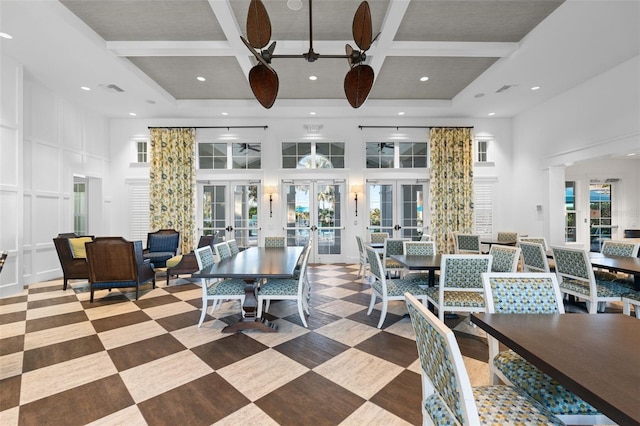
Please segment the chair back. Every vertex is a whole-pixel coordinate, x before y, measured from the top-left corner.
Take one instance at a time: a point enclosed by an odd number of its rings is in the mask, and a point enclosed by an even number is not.
[[[370,242],[373,243],[383,243],[388,237],[389,239],[389,234],[386,232],[372,232],[370,235]]]
[[[431,235],[427,234],[422,234],[420,240],[421,241],[431,241]]]
[[[200,236],[198,243],[197,248],[203,247],[207,245],[213,247],[215,239],[215,234],[213,235],[206,235]]]
[[[265,238],[265,248],[284,248],[286,245],[285,237],[275,236],[268,236],[266,237]]]
[[[523,266],[524,272],[538,272],[549,273],[550,269],[546,254],[546,251],[541,243],[530,242],[526,242],[521,238],[519,246],[520,247],[523,261]]]
[[[485,304],[486,312],[491,313],[526,314],[561,314],[565,313],[561,294],[556,275],[552,273],[482,273],[485,295]]]
[[[483,292],[482,273],[491,272],[492,259],[492,255],[475,255],[454,254],[450,255],[442,255],[441,260],[441,269],[439,285],[441,294],[445,291],[472,291]]]
[[[637,257],[640,246],[640,243],[610,240],[605,240],[601,248],[601,253],[610,256]]]
[[[518,233],[516,232],[498,232],[497,235],[497,241],[502,242],[516,242],[518,239]]]
[[[177,255],[180,237],[180,233],[173,229],[161,229],[154,232],[148,233],[147,244],[147,250],[152,253],[155,252],[171,252],[175,255]]]
[[[555,263],[555,267],[559,282],[563,287],[571,283],[572,281],[588,287],[588,297],[591,303],[595,303],[597,295],[598,294],[594,272],[587,253],[585,250],[565,247],[552,246],[552,250]],[[597,312],[593,309],[593,313]]]
[[[298,277],[298,297],[302,297],[305,290],[305,287],[308,281],[307,274],[307,269],[308,261],[311,251],[311,250],[307,249],[303,251],[301,256],[302,260]]]
[[[381,260],[379,256],[377,251],[373,248],[367,246],[366,248],[367,258],[370,265],[370,272],[372,280],[371,283],[372,288],[376,290],[380,295],[387,295],[386,276],[385,271],[382,266]]]
[[[529,243],[534,243],[541,244],[545,253],[548,249],[548,245],[545,238],[543,237],[527,237],[519,236],[518,241],[518,245],[519,245],[524,242]]]
[[[360,256],[362,258],[365,256],[364,251],[364,244],[361,237],[358,235],[354,236],[356,237],[357,244]]]
[[[216,263],[211,247],[207,245],[208,246],[201,247],[195,250],[195,254],[199,270],[201,270],[212,265]]]
[[[493,244],[490,249],[489,254],[493,256],[492,263],[491,272],[517,272],[521,249],[517,247],[509,246],[497,245]]]
[[[232,257],[240,252],[239,248],[235,239],[230,239],[232,240],[227,241],[228,246],[230,250]]]
[[[126,283],[137,282],[138,278],[138,269],[134,243],[121,237],[97,237],[93,241],[86,244],[87,258],[89,270],[89,281],[93,287],[100,283]]]
[[[416,337],[416,343],[420,360],[423,395],[422,406],[428,415],[434,419],[442,419],[444,424],[448,420],[446,424],[479,425],[480,422],[472,389],[462,356],[453,332],[412,295],[406,292],[405,297],[412,324]],[[426,417],[424,424],[428,424]]]
[[[230,248],[226,241],[221,243],[215,244],[214,247],[215,253],[219,261],[232,257],[232,253]]]
[[[436,254],[435,243],[434,241],[404,241],[404,255],[432,256]]]
[[[456,253],[460,254],[469,253],[473,253],[480,254],[481,250],[480,235],[470,234],[454,234],[456,242]]]

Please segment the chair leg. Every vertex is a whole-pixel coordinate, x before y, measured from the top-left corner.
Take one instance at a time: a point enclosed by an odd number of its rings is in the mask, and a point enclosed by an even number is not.
[[[63,280],[63,290],[66,290],[67,288],[68,283],[68,279],[65,277]]]
[[[308,327],[305,317],[301,299],[300,298],[297,302],[299,315],[303,324],[305,328],[309,328]]]
[[[208,303],[206,299],[204,299],[203,302],[202,310],[200,318],[198,325],[198,327],[201,327],[206,315],[207,307]]]
[[[263,307],[264,303],[264,299],[260,297],[258,297],[258,302],[257,317],[260,318],[262,317]]]
[[[270,299],[266,299],[265,302],[265,310],[263,311],[267,312],[269,311],[270,303],[271,300]]]
[[[377,327],[378,328],[380,329],[382,326],[387,313],[387,302],[388,301],[384,300],[382,302],[382,307],[380,319],[378,324]]]
[[[374,292],[372,288],[371,293],[371,298],[369,308],[367,312],[367,315],[370,315],[374,307],[376,298],[375,292]]]

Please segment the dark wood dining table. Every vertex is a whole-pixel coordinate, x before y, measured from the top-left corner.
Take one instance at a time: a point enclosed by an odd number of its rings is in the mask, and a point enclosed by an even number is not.
[[[257,317],[257,283],[263,278],[292,278],[299,257],[303,251],[303,247],[268,248],[262,247],[251,247],[217,263],[192,274],[192,278],[237,278],[245,281],[245,299],[242,307],[246,316],[239,321],[224,328],[221,332],[228,333],[234,333],[238,331],[251,329],[267,332],[276,332],[276,325],[265,319]]]
[[[592,266],[610,270],[634,275],[634,288],[636,291],[640,291],[640,257],[631,257],[607,255],[597,252],[589,252],[589,258]]]
[[[640,320],[621,314],[499,314],[473,313],[470,318],[472,322],[510,348],[571,391],[592,405],[619,425],[640,425]]]
[[[432,288],[435,284],[435,271],[440,270],[441,262],[441,254],[437,254],[432,256],[416,255],[390,255],[390,258],[397,261],[410,271],[428,271],[428,285]]]

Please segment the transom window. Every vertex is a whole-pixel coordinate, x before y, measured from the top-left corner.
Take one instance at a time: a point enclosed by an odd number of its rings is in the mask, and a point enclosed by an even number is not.
[[[296,168],[301,169],[340,168],[344,168],[345,160],[344,143],[340,142],[319,142],[315,143],[305,142],[286,142],[282,144],[282,167],[290,169]]]
[[[257,143],[198,143],[198,165],[199,169],[261,169],[261,144]]]
[[[428,147],[426,142],[368,142],[366,145],[366,168],[424,168],[428,167]]]

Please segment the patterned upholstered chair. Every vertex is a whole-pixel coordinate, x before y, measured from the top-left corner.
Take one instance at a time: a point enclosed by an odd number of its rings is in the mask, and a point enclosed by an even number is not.
[[[209,301],[213,301],[211,309],[211,316],[219,303],[220,304],[226,299],[239,300],[241,307],[244,302],[245,296],[245,282],[240,279],[202,279],[202,310],[198,326],[200,328],[205,318]],[[199,271],[216,263],[211,247],[209,245],[194,250],[198,265]]]
[[[543,237],[527,237],[519,236],[518,238],[518,242],[519,244],[524,242],[527,243],[534,243],[541,244],[543,247],[543,252],[544,250],[545,254],[548,249],[548,246],[545,238]]]
[[[265,237],[265,248],[282,248],[286,246],[286,244],[285,237],[275,236],[269,236]]]
[[[179,246],[180,237],[180,233],[173,229],[162,229],[155,232],[148,233],[147,243],[147,247],[143,252],[144,258],[150,260],[154,268],[162,268],[166,267],[166,261],[171,258],[177,255]]]
[[[63,289],[66,290],[68,284],[68,280],[73,279],[80,279],[89,280],[89,270],[86,253],[85,244],[93,240],[93,236],[78,237],[75,233],[63,233],[54,238],[53,240],[63,273]]]
[[[521,240],[519,244],[521,251],[523,262],[523,266],[524,272],[537,272],[550,273],[550,267],[547,259],[546,252],[542,244],[538,243]]]
[[[227,243],[231,252],[232,257],[240,252],[240,250],[235,239],[230,239],[232,240],[228,240]]]
[[[389,239],[389,234],[386,232],[372,232],[370,235],[370,242],[373,243],[379,244],[384,243],[384,242],[388,237]]]
[[[395,260],[389,257],[392,255],[400,255],[404,254],[404,243],[408,239],[394,239],[388,238],[384,240],[384,245],[382,259],[382,264],[387,277],[391,277],[391,272],[397,272],[401,277],[405,270],[402,264]]]
[[[221,243],[214,244],[214,251],[218,261],[221,261],[228,258],[232,257],[232,253],[230,248],[227,242],[219,242]]]
[[[397,279],[386,279],[385,273],[382,267],[381,261],[375,249],[366,246],[367,255],[370,266],[371,299],[367,315],[370,315],[375,305],[376,298],[380,298],[382,302],[382,306],[381,313],[377,328],[381,328],[384,322],[388,308],[388,302],[394,300],[404,300],[404,296],[407,292],[419,298],[426,304],[426,290],[419,286],[418,282],[413,280]]]
[[[556,263],[556,273],[559,279],[560,290],[564,294],[571,295],[586,302],[589,313],[597,313],[600,302],[617,301],[622,301],[622,296],[632,290],[632,283],[627,283],[599,280],[596,279],[587,253],[585,250],[556,246],[552,246],[553,255]],[[604,311],[604,306],[600,306],[600,311]]]
[[[423,256],[433,256],[436,254],[435,241],[404,241],[404,255]],[[411,272],[404,275],[403,279],[409,279],[419,281],[422,283],[426,283],[429,278],[429,272]]]
[[[491,272],[517,272],[521,249],[517,247],[498,245],[493,244],[490,249],[489,254],[493,256]]]
[[[529,396],[513,387],[501,385],[472,387],[454,333],[415,298],[408,293],[405,298],[415,333],[421,368],[422,388],[422,409],[424,425],[448,425],[513,424],[562,425],[563,423],[539,403]]]
[[[446,311],[481,312],[485,311],[483,288],[481,274],[491,271],[492,255],[459,255],[442,255],[441,262],[439,286],[427,288],[427,299],[437,308],[440,320],[444,322],[444,316]]]
[[[307,268],[308,260],[311,250],[304,250],[301,267],[298,279],[267,279],[260,287],[258,294],[258,307],[257,316],[261,317],[265,301],[276,300],[295,300],[297,305],[299,316],[304,327],[308,327],[305,316],[310,314],[307,295],[309,292],[306,287],[308,282],[307,277]],[[267,307],[265,311],[268,311],[268,304]]]
[[[541,371],[510,349],[500,352],[498,340],[487,334],[489,349],[489,368],[493,383],[498,384],[499,380],[522,390],[538,401],[560,419],[568,424],[608,424],[613,423],[592,406],[562,386],[557,381]],[[491,313],[520,314],[564,314],[564,307],[556,276],[551,273],[489,273],[483,275],[486,305],[486,312]]]
[[[601,248],[601,253],[608,256],[637,257],[640,246],[640,243],[628,241],[605,240]],[[633,276],[630,277],[628,274],[618,273],[612,271],[596,270],[595,273],[596,279],[607,280],[609,281],[614,280],[633,281]]]
[[[364,279],[367,269],[367,260],[364,243],[362,239],[359,235],[356,235],[356,239],[359,253],[359,262],[358,277],[362,277]]]
[[[90,296],[90,303],[94,298],[94,290],[99,289],[105,289],[135,287],[136,291],[136,300],[138,299],[140,286],[150,281],[155,289],[155,274],[149,261],[143,259],[142,241],[128,241],[121,237],[99,237],[86,244],[87,261],[89,268]]]
[[[191,274],[198,271],[197,261],[195,257],[195,252],[193,251],[186,254],[174,256],[166,261],[167,272],[166,273],[166,285],[169,286],[169,281],[172,276],[177,276],[184,274]],[[215,239],[215,235],[208,235],[206,236],[201,236],[198,243],[198,248],[203,247],[208,245],[212,247]]]
[[[481,250],[480,235],[470,234],[461,234],[459,233],[454,235],[456,242],[455,246],[457,254],[481,254]]]
[[[427,234],[422,234],[419,241],[431,241],[431,235]]]
[[[635,317],[640,319],[640,292],[636,291],[631,291],[623,295],[622,299],[623,303],[623,313],[626,315],[631,315],[631,305],[634,305]]]
[[[498,232],[497,235],[497,240],[498,242],[509,243],[514,243],[518,241],[518,233],[516,232]]]

